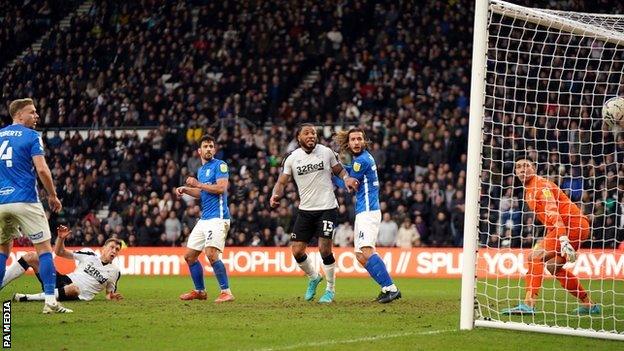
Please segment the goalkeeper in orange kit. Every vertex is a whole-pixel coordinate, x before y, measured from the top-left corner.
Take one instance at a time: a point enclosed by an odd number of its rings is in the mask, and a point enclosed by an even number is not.
[[[564,269],[563,265],[567,262],[573,263],[576,259],[576,253],[582,242],[588,239],[590,235],[589,222],[579,209],[557,185],[550,181],[537,175],[533,161],[526,157],[518,157],[515,163],[515,173],[524,186],[524,199],[528,206],[535,214],[536,219],[546,227],[546,234],[543,239],[536,243],[528,257],[528,271],[525,278],[526,292],[524,302],[513,308],[503,310],[502,314],[535,314],[535,302],[543,281],[545,268],[555,277],[566,290],[580,301],[580,306],[573,311],[574,314],[601,314],[601,307],[593,303],[578,279],[571,271]]]

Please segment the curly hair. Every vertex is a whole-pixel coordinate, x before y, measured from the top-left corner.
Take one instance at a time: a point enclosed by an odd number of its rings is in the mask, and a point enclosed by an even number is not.
[[[343,130],[336,132],[333,138],[334,142],[336,143],[339,148],[340,152],[349,152],[349,137],[351,133],[361,132],[363,136],[364,140],[364,148],[368,148],[369,142],[363,129],[356,127],[347,130]]]

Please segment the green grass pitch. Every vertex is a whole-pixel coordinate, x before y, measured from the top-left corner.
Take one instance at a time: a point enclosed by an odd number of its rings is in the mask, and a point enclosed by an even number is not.
[[[189,290],[192,285],[190,277],[141,277],[127,276],[120,279],[120,290],[126,299],[119,302],[106,301],[102,295],[90,302],[65,302],[75,313],[67,315],[41,315],[42,302],[12,303],[12,347],[17,350],[292,350],[516,350],[614,350],[624,348],[624,343],[597,339],[480,328],[473,331],[459,331],[460,280],[442,279],[397,279],[396,283],[402,289],[403,299],[384,306],[370,301],[378,292],[372,279],[338,278],[336,302],[328,306],[302,300],[307,281],[302,277],[293,278],[279,277],[233,277],[230,282],[237,301],[217,306],[211,301],[179,301],[178,295]],[[33,276],[24,276],[0,292],[2,300],[8,300],[14,292],[38,292],[38,283]],[[212,276],[205,279],[212,300],[216,297],[217,285]],[[617,288],[622,291],[622,283]]]

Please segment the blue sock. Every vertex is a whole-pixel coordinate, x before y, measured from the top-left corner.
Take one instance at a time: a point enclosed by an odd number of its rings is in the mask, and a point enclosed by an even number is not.
[[[43,284],[44,295],[50,295],[54,296],[55,292],[56,280],[56,272],[51,252],[47,252],[39,255],[39,274]]]
[[[9,256],[3,253],[0,253],[0,287],[1,285],[5,275],[6,269],[6,262]]]
[[[201,291],[205,290],[204,280],[203,273],[203,267],[202,265],[199,261],[195,261],[193,264],[189,265],[189,269],[195,288],[195,290]]]
[[[367,261],[365,267],[368,272],[373,279],[382,287],[392,286],[393,282],[389,274],[383,261],[377,254],[373,254]]]
[[[230,288],[229,287],[228,279],[226,269],[222,261],[218,260],[213,263],[212,266],[215,275],[218,281],[219,285],[222,291],[223,290]]]

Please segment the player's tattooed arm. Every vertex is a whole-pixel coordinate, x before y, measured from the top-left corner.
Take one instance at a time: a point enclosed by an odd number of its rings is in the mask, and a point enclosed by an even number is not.
[[[289,174],[281,173],[273,189],[272,195],[270,199],[270,207],[274,208],[278,207],[280,199],[283,197],[285,188],[289,182],[291,178]]]
[[[348,173],[340,163],[338,163],[332,167],[332,170],[333,174],[343,179],[348,190],[353,192],[357,191],[359,184],[359,182],[354,178],[349,176]]]

